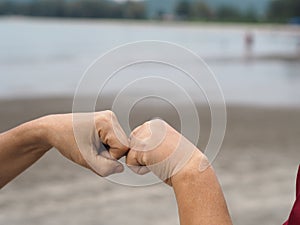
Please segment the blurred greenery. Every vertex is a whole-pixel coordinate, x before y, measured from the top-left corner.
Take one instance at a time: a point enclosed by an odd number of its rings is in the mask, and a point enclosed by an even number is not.
[[[268,18],[271,20],[278,22],[284,22],[292,18],[300,17],[300,1],[298,0],[273,0],[270,5],[268,11]]]
[[[145,1],[125,1],[119,2],[107,0],[49,0],[32,0],[22,1],[2,0],[0,3],[0,15],[17,15],[34,16],[57,17],[76,17],[99,18],[115,18],[138,19],[147,19],[147,5]],[[300,0],[272,0],[269,4],[267,11],[264,16],[258,15],[255,9],[250,8],[246,11],[242,11],[233,5],[226,4],[220,5],[216,8],[211,8],[208,4],[203,1],[179,0],[174,10],[174,15],[170,18],[180,20],[193,20],[225,22],[277,22],[300,21]],[[163,10],[156,13],[158,14],[157,19],[165,19]]]
[[[145,19],[145,7],[143,2],[137,2],[129,1],[121,3],[118,3],[106,0],[96,1],[98,0],[77,0],[73,1],[55,0],[33,0],[35,1],[22,2],[18,2],[6,1],[0,2],[0,15],[19,15],[34,16],[57,17],[75,17],[98,18],[117,18],[140,19]]]
[[[175,11],[177,15],[180,19],[187,20],[200,20],[224,22],[228,21],[229,22],[287,22],[294,18],[300,18],[300,0],[274,0],[269,3],[266,15],[262,17],[257,15],[254,9],[250,8],[245,12],[240,11],[236,7],[229,5],[222,4],[215,10],[211,9],[205,2],[201,1],[192,2],[187,0],[181,0],[177,5]]]
[[[242,22],[257,22],[258,18],[254,11],[255,10],[250,9],[245,13],[240,12],[239,10],[232,6],[226,5],[220,5],[217,10],[211,9],[206,3],[201,1],[199,2],[190,2],[186,0],[181,0],[178,4],[175,11],[180,19],[191,20],[197,20],[216,21],[221,22],[219,21]]]

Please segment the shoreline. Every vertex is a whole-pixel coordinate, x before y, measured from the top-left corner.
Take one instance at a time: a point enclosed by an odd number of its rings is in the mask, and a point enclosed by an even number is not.
[[[225,141],[230,145],[236,141],[234,137],[236,135],[242,139],[255,135],[261,141],[263,145],[272,145],[278,143],[275,141],[267,140],[263,141],[264,137],[268,138],[276,133],[278,136],[285,128],[286,136],[295,137],[300,131],[300,122],[299,118],[300,112],[300,106],[290,106],[284,105],[280,106],[252,104],[226,104],[227,126]],[[18,98],[8,99],[0,99],[0,133],[19,124],[35,118],[50,114],[65,113],[72,113],[73,98],[66,96],[60,97],[55,97]],[[160,117],[176,128],[180,130],[180,119],[175,108],[171,106],[162,104],[143,102],[131,110],[129,121],[131,129],[154,117]],[[198,112],[202,134],[199,141],[202,146],[206,143],[209,136],[211,123],[211,116],[209,106],[195,103]],[[97,101],[95,111],[111,109],[112,97],[106,96],[101,99],[101,106]],[[86,102],[83,97],[81,102]]]
[[[253,29],[259,31],[265,32],[267,31],[280,32],[295,33],[299,34],[300,30],[300,26],[296,25],[289,24],[267,23],[250,23],[236,22],[238,23],[230,22],[221,22],[207,21],[209,22],[201,21],[170,21],[148,20],[120,19],[93,18],[83,18],[61,17],[47,17],[29,16],[25,16],[8,15],[4,16],[0,16],[0,20],[22,21],[26,20],[31,21],[47,21],[51,22],[56,21],[71,23],[84,23],[89,22],[89,24],[95,24],[99,23],[111,25],[112,24],[139,25],[137,24],[146,25],[162,26],[181,27],[184,25],[186,28],[191,27],[199,27],[200,24],[202,28],[209,28],[226,29],[231,28],[243,30],[246,29]]]

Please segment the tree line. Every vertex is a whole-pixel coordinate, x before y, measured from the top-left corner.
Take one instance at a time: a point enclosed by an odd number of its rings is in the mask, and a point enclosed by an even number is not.
[[[220,5],[217,9],[213,9],[204,2],[200,1],[191,2],[186,0],[181,0],[177,5],[175,11],[176,15],[180,18],[186,20],[195,20],[218,21],[245,22],[287,22],[293,18],[297,18],[298,21],[300,17],[300,0],[275,0],[271,1],[267,8],[264,16],[259,16],[253,8],[249,8],[248,10],[242,12],[242,11],[233,6],[227,5]]]
[[[146,12],[145,11],[145,6],[143,2],[137,2],[129,1],[121,3],[105,0],[98,1],[94,0],[77,0],[73,1],[55,0],[34,0],[36,1],[19,2],[5,1],[0,3],[0,15],[19,15],[30,16],[53,17],[70,17],[99,18],[117,18],[140,19],[145,19]]]
[[[297,18],[297,19],[300,24],[300,1],[298,0],[273,0],[269,6],[268,11],[268,18],[275,22],[283,22],[292,18]]]
[[[138,19],[147,19],[147,6],[145,1],[134,1],[118,2],[106,0],[96,1],[98,0],[75,0],[71,1],[61,0],[37,0],[21,2],[10,1],[0,1],[0,15],[17,15],[34,16],[57,17],[74,17],[97,18],[115,18]],[[174,10],[174,18],[181,20],[192,20],[215,21],[248,22],[286,22],[292,18],[297,18],[299,21],[300,13],[300,0],[274,0],[270,2],[268,9],[264,17],[258,16],[254,9],[250,9],[244,13],[233,6],[222,5],[216,9],[211,9],[204,1],[196,1],[192,2],[187,0],[180,0]],[[159,11],[158,14],[157,19],[163,18],[163,14]]]
[[[187,20],[193,20],[216,21],[220,21],[243,22],[256,22],[259,20],[258,16],[254,10],[250,9],[246,12],[242,12],[233,6],[227,5],[220,5],[217,9],[213,9],[206,4],[206,3],[201,1],[192,3],[184,0],[179,2],[175,9],[176,14],[180,19]]]

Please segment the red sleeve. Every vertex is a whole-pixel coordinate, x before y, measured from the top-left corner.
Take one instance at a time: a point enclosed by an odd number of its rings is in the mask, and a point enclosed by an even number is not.
[[[288,221],[283,224],[286,225],[300,225],[300,164],[299,166],[297,178],[296,185],[296,200],[294,204],[288,220]]]

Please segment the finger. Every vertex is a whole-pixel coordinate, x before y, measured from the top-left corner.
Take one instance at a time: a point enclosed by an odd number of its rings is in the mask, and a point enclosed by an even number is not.
[[[108,149],[104,148],[106,149],[103,149],[98,152],[99,154],[100,155],[108,159],[114,159],[109,152]],[[99,144],[102,145],[102,143]]]
[[[134,149],[136,151],[142,151],[144,152],[152,150],[157,148],[164,141],[166,134],[167,131],[166,124],[163,120],[156,119],[144,123],[144,124],[138,127],[131,133],[130,138],[130,149]]]
[[[143,175],[148,173],[151,171],[145,166],[128,166],[133,172],[139,175]]]
[[[145,149],[147,150],[148,145],[147,143],[150,137],[151,137],[151,132],[149,128],[148,130],[148,122],[145,123],[137,127],[131,132],[129,140],[129,145],[130,149],[135,150],[131,152],[144,151]],[[143,164],[145,163],[143,162],[139,162]]]
[[[149,172],[151,171],[145,165],[141,165],[138,161],[137,157],[137,153],[133,150],[130,150],[126,158],[126,163],[129,168],[134,172],[140,175],[143,175]]]
[[[90,154],[86,154],[86,160],[88,167],[89,168],[93,171],[99,175],[104,177],[115,173],[119,173],[123,172],[124,168],[124,166],[119,162],[113,158],[102,143],[100,143],[100,148],[97,148],[96,144],[91,145],[91,151],[83,151]],[[94,137],[98,137],[96,133]]]
[[[112,157],[116,159],[118,159],[126,155],[129,149],[129,144],[127,136],[122,128],[119,123],[116,117],[113,113],[110,113],[110,118],[107,125],[100,128],[99,135],[102,141],[110,147],[109,151]]]
[[[120,173],[124,171],[124,167],[121,163],[116,160],[107,158],[102,156],[103,155],[97,155],[91,163],[89,163],[89,164],[96,173],[103,177],[109,176],[109,175],[117,173]]]
[[[109,153],[111,156],[111,158],[118,160],[125,156],[126,156],[127,152],[128,152],[129,148],[125,150],[121,150],[118,148],[109,148]]]
[[[129,146],[128,138],[118,121],[116,117],[115,116],[112,120],[112,130],[111,128],[109,134],[112,138],[108,141],[110,142],[108,143],[111,148],[117,148],[121,150],[126,150],[127,153]]]

